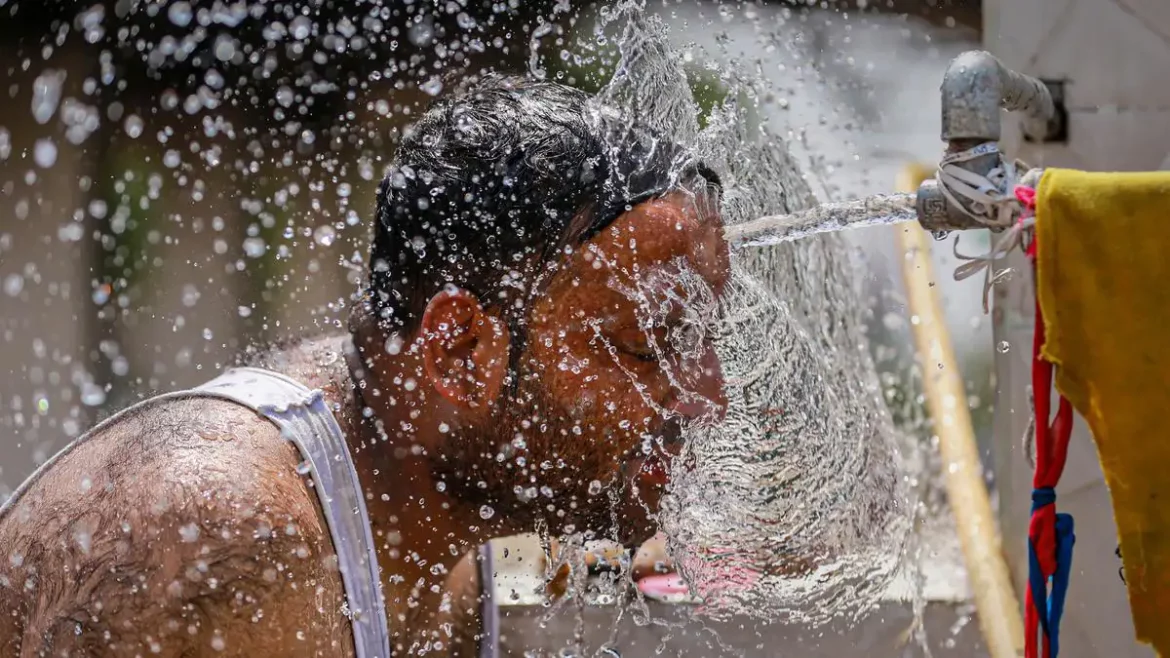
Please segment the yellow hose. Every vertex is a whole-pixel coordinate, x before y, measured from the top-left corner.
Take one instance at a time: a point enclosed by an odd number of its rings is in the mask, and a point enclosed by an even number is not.
[[[896,225],[912,327],[923,373],[923,385],[928,409],[933,420],[943,464],[946,491],[955,521],[981,629],[992,658],[1017,658],[1023,655],[1024,636],[1020,609],[1003,555],[999,533],[987,492],[962,378],[958,368],[934,282],[935,278],[930,257],[931,239],[925,230],[913,223]],[[911,165],[901,172],[897,183],[900,191],[912,191],[932,173],[923,167]]]

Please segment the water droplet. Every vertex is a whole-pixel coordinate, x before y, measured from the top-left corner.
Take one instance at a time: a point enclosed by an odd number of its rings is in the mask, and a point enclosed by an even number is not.
[[[433,27],[429,19],[414,23],[408,30],[408,38],[414,46],[424,47],[430,44],[434,36]]]
[[[314,241],[319,245],[327,247],[332,245],[336,237],[335,229],[330,224],[323,224],[315,229],[313,233]]]
[[[24,278],[18,274],[11,274],[5,278],[3,287],[6,294],[11,297],[16,297],[22,292],[24,285]]]
[[[191,22],[192,16],[192,10],[190,4],[185,1],[179,1],[171,4],[167,13],[168,19],[175,25],[179,27],[185,27]]]
[[[303,40],[309,37],[312,25],[310,19],[304,16],[298,16],[290,23],[289,31],[292,37],[297,40]]]
[[[250,258],[259,258],[264,255],[267,249],[265,241],[261,238],[257,237],[248,237],[243,242],[243,248],[246,255]]]
[[[144,127],[144,122],[140,117],[132,113],[131,115],[127,116],[124,122],[124,130],[126,135],[131,138],[134,139],[142,135]]]
[[[201,295],[198,289],[193,284],[185,284],[182,291],[181,301],[182,305],[188,308],[194,307],[198,302]]]
[[[905,319],[901,314],[893,312],[888,312],[882,316],[882,324],[887,330],[896,331],[903,329],[905,326]]]
[[[61,96],[62,84],[66,78],[66,72],[57,70],[47,70],[34,80],[31,108],[34,118],[38,124],[45,124],[49,122],[56,112]]]
[[[480,507],[479,513],[480,517],[486,520],[491,518],[495,515],[495,510],[490,506],[484,505]]]
[[[108,205],[103,199],[92,199],[88,205],[88,211],[91,216],[97,219],[104,219],[108,212]]]
[[[293,91],[290,87],[282,85],[276,92],[276,100],[281,106],[287,108],[291,106],[295,99],[295,95]]]
[[[1000,353],[1008,353],[1011,347],[1009,342],[1005,340],[998,342],[997,348]]]
[[[436,76],[431,78],[420,86],[419,89],[431,96],[436,96],[443,91],[443,85],[440,79]]]
[[[215,57],[219,60],[225,62],[229,61],[236,55],[236,43],[234,39],[227,35],[220,35],[217,39],[215,44],[214,51]]]
[[[42,168],[50,168],[55,164],[58,153],[58,149],[55,143],[51,139],[45,138],[36,141],[34,147],[34,160],[37,165]]]
[[[102,405],[106,399],[106,392],[102,387],[90,382],[86,382],[81,389],[81,401],[85,406],[96,407]]]
[[[602,490],[602,483],[598,480],[592,480],[588,486],[588,494],[594,496],[599,494]]]
[[[200,527],[194,523],[189,523],[178,528],[181,539],[184,543],[192,543],[198,540],[200,533]]]
[[[88,556],[92,543],[92,537],[91,533],[84,529],[78,529],[74,531],[74,539],[82,553]]]
[[[304,476],[310,474],[312,468],[311,463],[307,460],[301,462],[296,466],[296,470],[297,474]]]
[[[392,356],[400,354],[404,343],[402,337],[397,334],[392,334],[386,341],[385,346],[385,350],[387,354]]]

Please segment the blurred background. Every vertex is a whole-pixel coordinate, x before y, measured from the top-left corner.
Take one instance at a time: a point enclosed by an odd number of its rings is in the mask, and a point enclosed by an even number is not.
[[[0,400],[0,499],[35,468],[102,417],[148,395],[200,384],[244,353],[278,340],[341,328],[363,267],[376,186],[401,132],[428,104],[481,70],[537,73],[591,90],[607,81],[616,57],[596,40],[592,25],[610,3],[457,0],[396,2],[182,0],[0,1]],[[938,87],[948,60],[964,50],[986,47],[1015,69],[1069,83],[1070,143],[1056,146],[1026,145],[1009,122],[1007,141],[1032,163],[1102,169],[1158,169],[1167,165],[1170,93],[1156,83],[1170,63],[1170,6],[1158,0],[857,0],[834,2],[645,1],[645,7],[668,25],[701,105],[723,101],[725,72],[731,66],[765,81],[771,98],[751,109],[790,147],[822,201],[891,191],[898,172],[909,163],[936,161],[940,152]],[[1031,314],[1028,282],[1019,279],[998,291],[992,317],[980,309],[981,281],[953,282],[952,242],[939,242],[934,256],[946,307],[1015,578],[1022,579],[1028,466],[1021,450]],[[1073,490],[1067,504],[1078,517],[1078,562],[1065,625],[1064,656],[1139,656],[1112,554],[1112,518],[1089,440],[1080,435],[1065,480]],[[929,446],[899,280],[899,258],[890,229],[876,227],[850,233],[869,303],[863,312],[890,409]],[[944,573],[928,577],[930,597],[950,607],[932,626],[934,655],[978,655],[978,634],[964,603],[967,594],[950,535],[944,531],[929,547]],[[902,608],[883,612],[860,634],[785,635],[794,655],[920,655],[908,635],[911,616]],[[967,235],[964,251],[985,249],[987,236]],[[776,656],[770,644],[744,653]]]

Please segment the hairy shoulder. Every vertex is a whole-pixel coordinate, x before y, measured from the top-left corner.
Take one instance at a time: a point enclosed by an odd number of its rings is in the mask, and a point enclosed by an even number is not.
[[[38,479],[0,521],[0,598],[11,617],[0,622],[5,655],[35,655],[41,652],[93,655],[202,654],[336,654],[349,631],[341,609],[342,591],[326,529],[312,493],[296,469],[300,456],[272,425],[239,406],[215,400],[192,398],[160,401],[125,416],[79,444]]]

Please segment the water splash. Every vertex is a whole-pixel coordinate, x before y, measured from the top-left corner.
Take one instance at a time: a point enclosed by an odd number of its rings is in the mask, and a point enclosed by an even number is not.
[[[676,468],[660,520],[683,574],[705,602],[701,613],[717,618],[738,615],[819,623],[842,617],[856,619],[871,610],[898,570],[909,529],[912,505],[900,475],[900,457],[892,420],[877,395],[879,387],[862,332],[861,303],[845,242],[825,230],[840,228],[843,209],[850,225],[874,214],[871,207],[860,215],[849,205],[797,215],[798,221],[755,218],[780,213],[788,216],[815,206],[815,199],[783,141],[757,125],[752,112],[759,102],[750,86],[724,70],[720,79],[729,89],[728,100],[711,110],[702,129],[682,56],[668,48],[664,26],[634,2],[625,2],[603,15],[599,30],[619,31],[620,63],[600,96],[611,104],[694,149],[719,175],[724,186],[720,211],[730,234],[748,237],[734,258],[732,283],[721,302],[713,337],[723,368],[729,407],[722,423],[690,423],[685,429],[684,468]],[[906,220],[906,197],[889,198],[889,214]],[[790,243],[798,234],[809,239]]]

